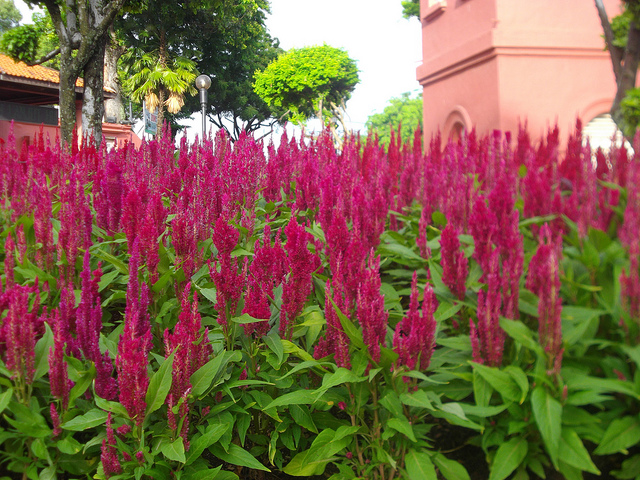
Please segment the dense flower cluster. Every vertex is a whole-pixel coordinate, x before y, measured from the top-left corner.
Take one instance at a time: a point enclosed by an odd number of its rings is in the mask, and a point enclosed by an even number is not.
[[[523,285],[538,298],[538,340],[546,354],[548,374],[559,375],[565,350],[561,327],[562,235],[573,236],[576,252],[595,230],[614,231],[619,219],[618,204],[626,202],[619,238],[630,259],[620,278],[622,328],[640,338],[640,170],[623,149],[591,154],[578,126],[561,156],[557,128],[534,147],[523,128],[515,139],[497,132],[481,139],[473,132],[443,146],[437,135],[423,153],[419,131],[412,144],[402,145],[395,133],[386,151],[373,139],[348,138],[340,151],[326,132],[313,139],[283,138],[279,146],[266,148],[245,134],[234,144],[223,132],[189,147],[184,140],[176,156],[170,140],[145,142],[138,151],[129,145],[111,150],[86,144],[66,151],[39,138],[19,154],[10,142],[0,147],[0,216],[5,225],[0,293],[0,352],[19,401],[40,410],[55,440],[72,438],[66,425],[91,404],[90,420],[104,414],[95,448],[102,439],[101,466],[107,479],[136,464],[142,466],[161,449],[169,464],[193,447],[192,433],[206,439],[206,417],[220,418],[250,397],[250,408],[285,425],[275,409],[261,410],[273,400],[273,391],[293,380],[283,372],[300,359],[320,371],[331,361],[344,368],[369,366],[371,375],[421,376],[441,366],[433,360],[440,337],[465,336],[450,342],[459,356],[492,367],[501,367],[511,342],[500,326],[501,318],[532,320],[520,295]],[[147,417],[151,374],[172,355],[171,383],[164,379],[165,404]],[[215,394],[194,396],[193,375],[214,359],[220,371],[203,373]],[[243,443],[254,417],[247,414],[223,435]],[[42,405],[28,404],[31,387],[48,382],[49,391]],[[360,392],[335,404],[342,414],[351,416],[356,403],[369,393]],[[311,433],[307,407],[296,404],[295,420]],[[524,243],[539,237],[536,255],[525,256]],[[273,434],[265,450],[277,454],[279,437]],[[399,412],[413,400],[395,409],[396,392],[383,401]],[[260,372],[266,365],[278,373],[277,382]],[[48,358],[36,365],[36,343]],[[269,386],[262,391],[245,389],[253,383]],[[312,387],[318,380],[314,374],[304,379]],[[151,434],[164,440],[145,444]],[[354,461],[362,451],[346,455]]]

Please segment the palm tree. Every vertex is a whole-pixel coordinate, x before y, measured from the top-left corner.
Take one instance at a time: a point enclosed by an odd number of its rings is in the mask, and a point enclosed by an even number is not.
[[[144,100],[147,108],[152,113],[158,108],[157,124],[159,128],[157,135],[161,135],[164,116],[164,107],[171,113],[176,113],[184,106],[184,94],[196,95],[197,91],[194,86],[194,82],[197,75],[196,63],[190,59],[180,56],[169,57],[164,40],[164,35],[161,35],[160,48],[147,53],[137,49],[131,49],[123,55],[125,78],[122,85],[131,99],[137,102]]]

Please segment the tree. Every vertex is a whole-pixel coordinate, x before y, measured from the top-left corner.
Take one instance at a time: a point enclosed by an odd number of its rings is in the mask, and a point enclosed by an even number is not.
[[[301,124],[313,117],[318,118],[324,127],[326,121],[332,121],[333,130],[335,135],[335,120],[340,121],[344,128],[343,114],[346,103],[359,81],[357,63],[349,57],[346,51],[326,45],[290,50],[277,58],[264,69],[255,72],[254,91],[271,106],[282,108],[287,112],[287,116],[295,123]]]
[[[22,16],[20,12],[15,6],[13,0],[0,0],[0,35],[4,34],[7,31],[17,26],[22,19]]]
[[[400,126],[402,127],[401,131],[402,143],[404,144],[412,138],[413,132],[422,125],[423,103],[421,92],[418,96],[412,98],[410,92],[405,92],[400,97],[393,98],[389,101],[389,105],[384,108],[383,112],[371,115],[367,118],[366,127],[368,133],[375,133],[378,137],[380,144],[387,145],[390,143],[391,131],[397,131]]]
[[[83,76],[84,88],[82,112],[82,125],[84,136],[93,135],[96,141],[100,143],[102,136],[102,122],[104,114],[104,81],[103,76],[105,52],[110,28],[116,16],[127,2],[132,0],[68,0],[61,2],[54,0],[33,0],[29,3],[46,9],[51,19],[60,44],[53,50],[37,59],[39,44],[38,31],[28,27],[15,34],[24,36],[21,42],[6,42],[12,48],[7,51],[13,58],[22,60],[31,65],[43,63],[59,55],[60,61],[59,107],[60,115],[61,141],[70,145],[75,124],[75,87],[78,77]]]
[[[624,16],[611,23],[602,0],[594,0],[603,29],[606,47],[609,52],[617,85],[617,91],[610,112],[614,121],[627,138],[632,137],[638,125],[637,119],[633,119],[634,104],[640,105],[640,92],[635,90],[637,72],[640,60],[640,0],[624,0],[626,10]],[[625,97],[631,92],[631,97],[625,100]],[[625,109],[628,114],[625,120]]]
[[[195,62],[187,58],[181,57],[167,58],[166,46],[156,52],[144,53],[139,50],[130,50],[130,52],[141,54],[124,71],[131,74],[125,81],[123,86],[133,100],[140,103],[144,98],[147,109],[152,113],[158,108],[157,122],[159,126],[163,126],[165,106],[169,113],[177,113],[183,107],[185,92],[195,96],[197,92],[194,86],[194,82],[197,75]],[[158,138],[163,130],[158,128]]]
[[[402,0],[403,14],[404,18],[408,19],[413,17],[420,18],[420,7],[419,0]]]
[[[158,55],[163,36],[165,56],[168,61],[179,58],[195,62],[197,72],[207,73],[212,79],[212,85],[209,91],[208,111],[217,127],[227,129],[233,138],[237,138],[241,130],[252,131],[269,121],[273,110],[252,90],[253,72],[259,68],[264,68],[280,51],[275,40],[270,37],[265,26],[265,16],[269,6],[267,0],[248,0],[240,2],[231,0],[181,0],[177,2],[167,2],[159,0],[148,0],[146,8],[125,17],[117,22],[116,26],[122,37],[122,42],[128,46],[131,52],[138,51],[136,55],[124,55],[121,63],[133,74],[131,59],[146,54]],[[197,97],[186,96],[184,109],[177,113],[167,113],[167,120],[175,127],[176,122],[200,109]]]

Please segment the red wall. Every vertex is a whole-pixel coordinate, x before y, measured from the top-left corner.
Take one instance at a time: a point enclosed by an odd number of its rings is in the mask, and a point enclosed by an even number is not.
[[[608,112],[615,93],[615,83],[609,56],[603,49],[602,31],[595,5],[585,0],[451,0],[445,1],[421,0],[422,24],[423,63],[417,70],[417,77],[423,87],[425,140],[438,130],[448,139],[457,121],[467,129],[475,127],[482,135],[494,129],[517,132],[518,122],[527,120],[532,137],[541,134],[556,122],[565,135],[575,123],[576,117],[580,115],[585,123],[597,115]],[[611,17],[619,12],[619,1],[605,0],[608,13]]]

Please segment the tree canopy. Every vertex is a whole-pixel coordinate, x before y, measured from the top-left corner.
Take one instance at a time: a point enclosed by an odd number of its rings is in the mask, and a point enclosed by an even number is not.
[[[61,85],[73,95],[73,83],[68,75],[83,76],[86,84],[98,86],[92,79],[102,82],[103,66],[106,83],[118,93],[119,87],[115,70],[122,53],[127,52],[126,58],[118,64],[125,69],[119,76],[127,82],[127,95],[136,100],[147,97],[148,92],[154,94],[163,106],[171,106],[174,112],[183,101],[187,104],[179,113],[166,113],[171,124],[177,126],[176,121],[199,110],[196,97],[183,96],[193,91],[193,79],[199,72],[206,73],[214,79],[209,94],[209,113],[219,127],[226,128],[236,139],[242,129],[252,130],[270,121],[274,111],[252,90],[253,71],[265,67],[280,51],[276,40],[270,37],[264,24],[269,5],[267,0],[183,0],[172,2],[156,0],[117,0],[122,6],[115,22],[109,25],[98,42],[94,42],[95,53],[100,59],[89,73],[83,66],[79,40],[87,36],[95,39],[96,29],[89,26],[79,28],[80,13],[87,8],[71,1],[59,5],[53,0],[39,0],[32,3],[45,7],[51,15],[43,15],[32,25],[22,26],[3,37],[0,47],[14,58],[32,64],[41,63],[57,58],[61,74]],[[69,141],[75,119],[75,100],[72,115],[68,93],[65,102],[61,92],[61,123],[64,140]],[[89,0],[88,11],[105,12],[116,0]],[[93,119],[93,132],[101,128],[103,109]],[[56,57],[63,44],[67,45],[66,65],[62,60],[64,55]],[[97,95],[85,96],[85,103],[96,105]],[[70,18],[64,25],[55,22],[56,10],[59,18]],[[92,130],[82,117],[85,133]],[[66,25],[76,25],[75,31]],[[102,97],[98,103],[102,109]]]
[[[20,12],[15,6],[13,0],[0,0],[0,35],[4,34],[7,31],[17,26],[22,19],[22,16]]]
[[[376,134],[381,145],[389,145],[392,131],[397,132],[399,127],[401,127],[401,142],[405,143],[411,138],[414,131],[422,125],[423,103],[421,93],[413,98],[410,92],[405,92],[400,97],[396,97],[389,100],[389,104],[385,107],[382,113],[377,113],[369,116],[366,123],[367,132]]]
[[[403,12],[403,16],[408,19],[414,17],[420,19],[420,7],[419,0],[403,0],[402,2]]]
[[[105,50],[110,29],[116,16],[126,4],[138,0],[68,0],[61,2],[54,0],[30,0],[30,4],[47,10],[58,39],[58,46],[39,58],[41,32],[36,27],[24,26],[11,31],[13,40],[3,40],[3,47],[11,57],[33,65],[46,62],[59,54],[60,86],[59,102],[61,138],[64,143],[71,144],[76,117],[75,90],[76,80],[82,76],[84,80],[84,88],[82,112],[82,126],[84,135],[88,136],[92,135],[100,143],[102,135],[102,122],[104,114],[104,87],[103,78]]]
[[[326,45],[289,50],[281,55],[264,69],[256,71],[254,87],[256,93],[270,105],[286,110],[286,117],[295,123],[301,124],[313,117],[320,119],[324,123],[328,120],[340,118],[340,109],[344,110],[345,105],[359,81],[358,71],[355,60],[351,59],[346,51]]]
[[[617,91],[610,112],[614,121],[628,139],[634,136],[640,122],[640,90],[635,88],[636,84],[637,71],[640,63],[640,0],[624,0],[625,12],[619,16],[610,21],[602,0],[594,0],[603,29],[606,48],[609,52],[617,85]]]

